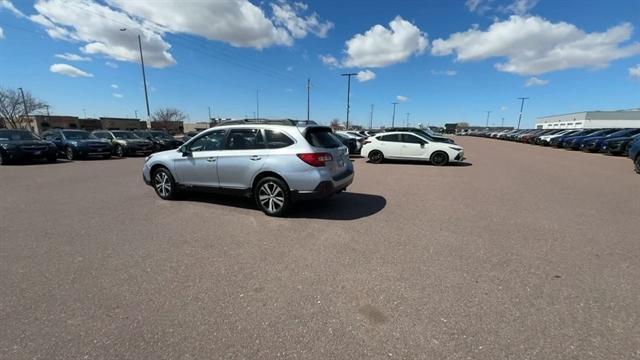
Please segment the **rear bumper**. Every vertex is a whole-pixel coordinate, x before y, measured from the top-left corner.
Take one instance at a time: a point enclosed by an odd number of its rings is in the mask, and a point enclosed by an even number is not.
[[[293,190],[291,195],[294,202],[303,200],[322,199],[331,196],[331,195],[344,190],[353,182],[354,177],[354,173],[352,169],[350,169],[344,174],[340,175],[337,179],[322,181],[316,186],[314,190],[308,191],[303,191]]]

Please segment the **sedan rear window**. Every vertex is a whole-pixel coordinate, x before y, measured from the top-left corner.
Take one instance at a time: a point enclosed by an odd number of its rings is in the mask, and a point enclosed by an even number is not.
[[[340,141],[334,136],[330,128],[309,128],[306,133],[305,138],[313,147],[330,148],[336,148],[342,145]]]

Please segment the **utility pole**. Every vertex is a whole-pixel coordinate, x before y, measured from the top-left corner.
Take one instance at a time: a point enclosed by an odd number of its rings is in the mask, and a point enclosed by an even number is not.
[[[346,130],[350,129],[349,128],[349,124],[350,106],[350,89],[351,77],[357,75],[357,73],[343,73],[345,74],[341,74],[341,76],[347,76],[348,80],[347,102],[347,106],[346,125]]]
[[[86,113],[86,109],[83,108],[83,112],[85,120],[87,118]]]
[[[374,104],[371,104],[370,107],[370,116],[369,129],[372,129],[373,128],[372,123],[373,118]]]
[[[211,108],[212,107],[208,106],[208,120],[210,123],[211,119]]]
[[[530,98],[528,97],[520,97],[517,99],[521,100],[521,108],[520,110],[518,122],[517,129],[520,129],[520,126],[523,112],[524,102]]]
[[[138,115],[137,110],[138,109],[134,110],[135,118],[136,119],[138,119]]]
[[[486,127],[489,127],[489,123],[490,115],[492,111],[486,111],[487,113],[486,123]]]
[[[395,121],[396,105],[400,103],[397,102],[392,102],[393,106],[392,124],[392,127],[394,127]]]
[[[311,120],[310,119],[310,90],[311,86],[310,79],[309,77],[307,80],[307,87],[306,85],[307,91],[307,121]]]
[[[502,117],[501,123],[501,127],[504,127],[504,117]]]
[[[259,114],[259,91],[257,88],[256,93],[256,111],[255,116],[256,120],[259,119],[260,115]]]
[[[22,87],[19,88],[19,89],[21,93],[21,96],[24,108],[25,116],[25,122],[28,123],[29,123],[29,114],[27,105]]]
[[[409,127],[409,117],[411,113],[407,112],[406,115],[406,126]]]
[[[50,115],[49,108],[51,106],[47,105],[44,105],[45,109],[46,107],[47,117],[51,116]]]
[[[140,56],[142,73],[144,90],[145,96],[145,101],[147,113],[147,120],[151,119],[150,118],[150,111],[147,88],[146,77],[144,62],[143,53],[141,42],[141,37],[138,33],[138,36],[137,34],[138,40]],[[121,28],[120,31],[127,31],[127,29],[125,28]]]

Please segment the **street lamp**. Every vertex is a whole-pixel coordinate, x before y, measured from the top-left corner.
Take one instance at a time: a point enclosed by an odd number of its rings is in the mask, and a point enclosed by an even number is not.
[[[141,37],[139,33],[137,36],[138,40],[140,56],[142,73],[143,82],[144,88],[145,98],[147,114],[147,119],[151,118],[150,117],[150,111],[149,104],[147,87],[145,70],[143,54],[141,42]],[[126,27],[119,30],[123,32],[127,31]]]

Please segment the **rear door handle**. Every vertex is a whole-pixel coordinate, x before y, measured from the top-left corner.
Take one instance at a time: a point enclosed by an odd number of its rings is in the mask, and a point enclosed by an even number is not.
[[[216,158],[214,157],[210,157],[205,161],[210,162],[215,162],[216,160]]]
[[[255,161],[260,160],[261,158],[261,156],[255,155],[254,155],[250,157],[250,160]]]

